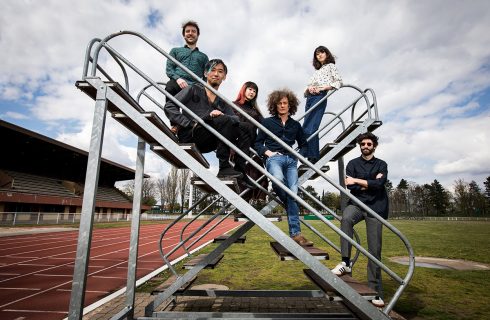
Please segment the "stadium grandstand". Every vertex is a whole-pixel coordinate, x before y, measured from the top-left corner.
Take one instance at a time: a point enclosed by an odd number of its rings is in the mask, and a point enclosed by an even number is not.
[[[88,156],[87,152],[7,122],[0,120],[1,151],[0,162],[0,224],[64,223],[78,222],[80,217]],[[115,187],[115,182],[134,179],[134,170],[102,158],[96,201],[95,216],[95,221],[118,220],[125,220],[129,217],[132,210],[132,202],[125,194]],[[142,206],[142,212],[151,208],[147,206]]]

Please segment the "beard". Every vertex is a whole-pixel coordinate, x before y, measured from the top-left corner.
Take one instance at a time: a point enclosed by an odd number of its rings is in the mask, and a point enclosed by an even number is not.
[[[375,149],[373,147],[372,149],[368,148],[365,148],[361,149],[361,151],[364,156],[368,156],[373,154]]]

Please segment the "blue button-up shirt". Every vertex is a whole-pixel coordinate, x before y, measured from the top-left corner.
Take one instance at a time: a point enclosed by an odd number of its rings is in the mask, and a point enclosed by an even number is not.
[[[262,125],[277,137],[291,147],[297,142],[300,148],[307,143],[306,136],[300,123],[289,116],[284,126],[279,116],[274,116],[265,119],[262,121]],[[269,150],[273,152],[279,152],[283,154],[291,154],[271,137],[261,130],[260,129],[255,142],[254,148],[261,156],[265,156],[265,152]]]

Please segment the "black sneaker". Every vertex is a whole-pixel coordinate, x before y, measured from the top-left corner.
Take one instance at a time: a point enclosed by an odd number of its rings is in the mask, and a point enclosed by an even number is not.
[[[217,176],[219,178],[240,178],[244,175],[242,173],[237,171],[230,167],[226,167],[228,168],[220,168],[220,169]]]
[[[252,189],[252,190],[257,188],[255,184],[250,180],[246,174],[244,174],[243,177],[240,182],[247,188]]]

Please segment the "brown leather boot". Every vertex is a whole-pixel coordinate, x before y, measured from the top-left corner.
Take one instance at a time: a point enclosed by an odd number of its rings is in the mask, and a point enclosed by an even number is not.
[[[313,242],[308,240],[300,234],[297,235],[291,238],[295,241],[295,242],[301,246],[313,246]]]

